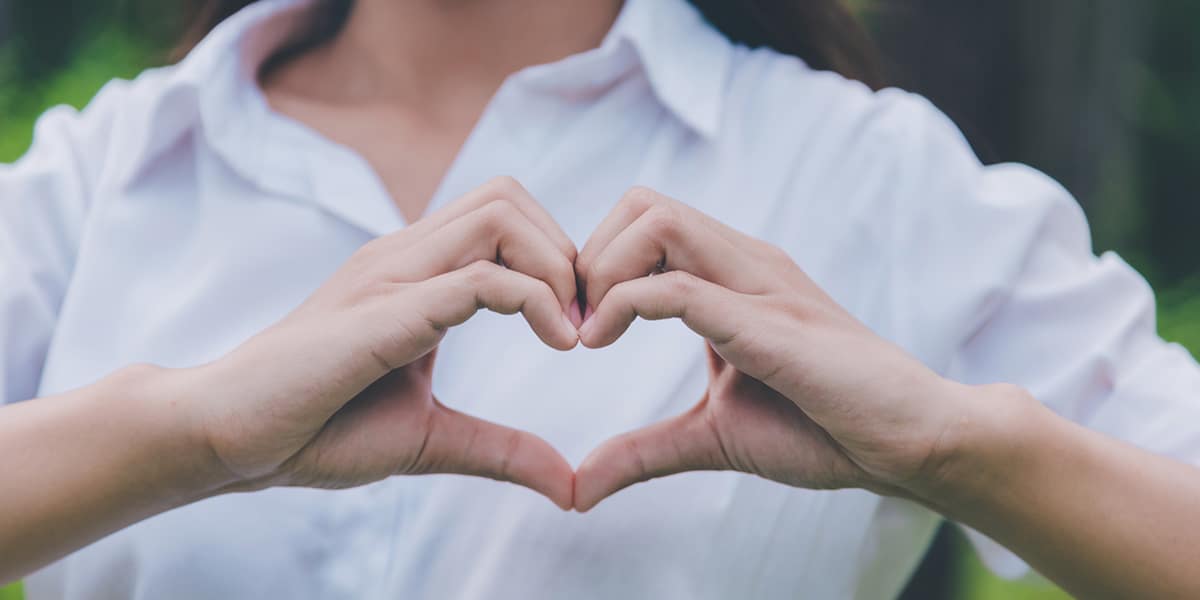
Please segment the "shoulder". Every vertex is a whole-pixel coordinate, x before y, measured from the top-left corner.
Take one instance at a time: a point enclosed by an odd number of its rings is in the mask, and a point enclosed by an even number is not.
[[[720,143],[736,147],[740,153],[775,157],[763,161],[787,170],[792,190],[820,188],[854,193],[877,206],[898,209],[898,218],[923,219],[926,211],[943,211],[954,205],[975,211],[1005,210],[1040,220],[1052,213],[1071,213],[1068,218],[1077,220],[1078,205],[1067,191],[1050,177],[1029,166],[1017,164],[982,165],[958,126],[925,97],[895,87],[876,91],[836,73],[814,70],[800,59],[770,50],[737,47],[726,91]]]
[[[964,166],[979,164],[958,127],[925,97],[896,88],[875,91],[863,84],[832,72],[815,70],[800,59],[771,50],[736,47],[723,110],[722,134],[732,143],[759,144],[765,139],[774,140],[780,152],[803,153],[809,157],[860,157],[866,161],[860,166],[879,166],[899,160],[912,161],[924,159],[951,160]]]
[[[719,143],[750,159],[744,161],[754,176],[779,182],[773,201],[775,236],[787,240],[800,224],[830,230],[853,232],[851,237],[913,290],[937,290],[962,298],[970,321],[987,296],[1005,295],[1035,252],[1050,246],[1083,259],[1091,256],[1088,226],[1081,209],[1070,193],[1053,179],[1026,164],[982,164],[957,126],[925,97],[895,88],[877,91],[833,73],[814,70],[795,58],[769,51],[740,49],[727,88]],[[905,314],[923,311],[917,305]]]
[[[147,70],[133,80],[115,79],[105,84],[82,109],[61,105],[50,108],[39,117],[35,125],[31,146],[25,154],[12,165],[1,167],[0,173],[9,178],[27,176],[59,177],[72,176],[83,186],[92,187],[108,177],[118,176],[135,168],[137,163],[145,159],[147,151],[178,132],[189,124],[186,94],[180,94],[181,82],[175,66]]]

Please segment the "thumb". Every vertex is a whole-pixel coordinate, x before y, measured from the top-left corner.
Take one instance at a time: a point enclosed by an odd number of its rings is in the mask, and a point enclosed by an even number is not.
[[[706,397],[687,413],[613,438],[605,442],[587,456],[576,472],[574,497],[576,510],[585,513],[605,498],[628,486],[655,478],[688,471],[732,469],[719,438],[709,419]]]
[[[723,371],[727,363],[717,352],[711,343],[706,342],[708,360],[707,362],[710,381],[715,381]]]
[[[436,358],[438,348],[436,346],[425,355],[415,361],[412,366],[428,380],[432,378],[432,373]]]
[[[515,483],[531,489],[545,496],[565,511],[573,505],[573,470],[563,457],[544,440],[530,433],[503,426],[458,412],[443,405],[435,400],[435,408],[430,418],[427,439],[419,454],[415,471],[426,473],[448,473],[478,476]]]

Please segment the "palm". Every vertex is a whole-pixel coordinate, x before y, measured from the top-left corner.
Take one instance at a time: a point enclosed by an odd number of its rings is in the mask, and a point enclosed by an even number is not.
[[[237,456],[254,456],[254,465],[273,464],[267,474],[235,485],[232,489],[256,489],[274,484],[324,488],[354,487],[393,475],[448,473],[479,476],[516,483],[541,492],[563,508],[570,507],[573,480],[570,466],[545,441],[533,435],[466,415],[440,404],[432,392],[432,372],[435,361],[436,349],[411,363],[391,371],[364,389],[315,429],[304,419],[293,420],[284,401],[277,402],[269,420],[272,432],[254,437],[255,442],[239,444]]]
[[[848,478],[857,475],[857,469],[827,432],[809,418],[796,404],[760,381],[745,374],[723,360],[710,348],[710,380],[707,394],[698,407],[711,425],[710,438],[693,441],[701,447],[714,444],[720,449],[718,467],[750,473],[790,485],[812,488],[840,487]]]
[[[585,511],[603,498],[629,484],[684,471],[701,470],[734,470],[754,474],[786,484],[812,488],[840,487],[858,475],[858,470],[832,438],[789,399],[725,361],[709,346],[709,385],[703,398],[687,413],[610,440],[593,452],[580,467],[577,476],[576,507]]]
[[[348,403],[332,417],[310,442],[298,451],[285,466],[292,483],[312,487],[340,488],[357,486],[395,474],[415,474],[429,471],[429,461],[445,448],[431,448],[426,455],[426,446],[433,433],[426,426],[434,421],[433,416],[443,408],[432,395],[431,373],[434,362],[434,352],[417,361],[393,371],[370,386]]]

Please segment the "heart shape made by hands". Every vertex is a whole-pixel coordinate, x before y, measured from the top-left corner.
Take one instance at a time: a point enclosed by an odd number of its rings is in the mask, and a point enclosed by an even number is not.
[[[689,470],[739,470],[795,486],[828,488],[854,486],[892,493],[926,468],[949,416],[955,417],[942,380],[901,350],[878,337],[824,294],[782,250],[739,232],[686,205],[641,187],[627,193],[579,250],[528,193],[511,179],[498,179],[405,228],[365,244],[327,282],[284,319],[217,362],[189,372],[206,392],[195,419],[230,490],[272,486],[347,487],[397,474],[458,473],[515,482],[542,493],[563,508],[584,511],[621,488],[646,479]],[[616,341],[635,319],[679,319],[709,345],[709,386],[694,408],[678,416],[602,443],[575,470],[545,441],[532,434],[469,416],[440,404],[430,387],[436,349],[448,330],[461,324],[482,308],[505,314],[521,313],[533,332],[551,348],[604,347]]]
[[[912,480],[928,463],[942,424],[929,417],[943,380],[915,359],[875,335],[826,295],[782,250],[741,233],[688,206],[645,188],[631,189],[595,231],[573,262],[578,299],[569,311],[583,345],[596,349],[614,343],[635,319],[679,318],[708,344],[708,388],[692,409],[675,417],[608,440],[589,454],[574,473],[570,505],[584,512],[621,488],[656,477],[694,470],[739,470],[793,486],[823,489],[855,486],[893,495],[905,495],[899,483]],[[545,442],[537,438],[518,447],[538,452],[505,454],[503,469],[514,479],[562,501],[563,471],[561,460],[550,460]],[[927,389],[928,404],[914,407],[912,389]]]

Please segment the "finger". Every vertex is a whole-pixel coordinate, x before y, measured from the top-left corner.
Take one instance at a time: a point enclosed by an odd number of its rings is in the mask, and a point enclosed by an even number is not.
[[[503,314],[521,313],[532,329],[547,345],[562,350],[573,348],[578,340],[577,330],[564,314],[555,294],[546,282],[487,261],[479,261],[461,269],[434,278],[424,283],[432,293],[423,314],[435,328],[444,329],[463,323],[482,307]]]
[[[408,244],[417,242],[449,223],[492,202],[503,201],[511,203],[548,237],[563,254],[574,260],[578,249],[553,218],[516,179],[509,177],[496,177],[433,213],[423,218],[404,230],[407,234],[403,236]]]
[[[687,413],[608,440],[588,455],[576,471],[574,500],[576,511],[585,512],[610,495],[633,484],[668,475],[697,470],[732,470],[716,431],[707,420],[706,399]]]
[[[408,366],[416,370],[416,372],[429,380],[432,376],[433,368],[436,361],[437,349],[436,347],[422,357]]]
[[[707,363],[710,381],[715,380],[721,373],[724,369],[726,362],[716,351],[711,344],[706,344],[707,356],[708,358]]]
[[[625,193],[614,207],[595,229],[578,254],[576,261],[576,271],[581,280],[585,280],[590,273],[590,269],[596,258],[620,232],[658,202],[656,193],[648,188],[636,186]]]
[[[740,316],[746,309],[741,305],[746,297],[683,271],[674,271],[658,275],[635,279],[615,285],[579,330],[580,341],[587,347],[597,348],[609,345],[619,338],[637,317],[649,320],[679,318],[693,331],[717,345],[729,343],[737,335]]]
[[[423,242],[419,252],[410,252],[411,258],[403,265],[397,265],[398,275],[409,281],[419,281],[452,271],[481,260],[502,262],[505,266],[544,281],[552,287],[564,313],[576,297],[574,268],[571,256],[565,254],[513,204],[508,202],[491,202],[446,224]]]
[[[594,259],[586,278],[586,294],[589,307],[597,307],[612,285],[654,273],[679,270],[688,272],[727,288],[749,293],[761,292],[760,262],[753,259],[753,255],[716,233],[696,215],[671,206],[655,206],[646,211],[617,235]]]
[[[563,457],[546,442],[537,436],[470,416],[446,407],[439,403],[431,416],[427,438],[416,468],[421,472],[451,473],[485,477],[519,484],[542,494],[564,510],[570,509],[573,504],[573,470]]]
[[[618,203],[594,231],[579,253],[576,262],[576,271],[582,282],[586,283],[589,279],[592,267],[598,257],[619,234],[653,207],[668,208],[694,217],[721,237],[736,245],[752,245],[753,239],[725,225],[694,208],[643,186],[635,186],[626,192]]]

